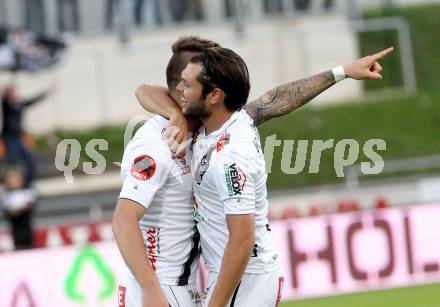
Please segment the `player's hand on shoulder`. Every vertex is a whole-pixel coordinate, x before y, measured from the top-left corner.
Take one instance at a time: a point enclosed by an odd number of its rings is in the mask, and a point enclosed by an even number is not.
[[[164,134],[165,139],[170,149],[173,153],[173,157],[177,157],[184,153],[186,148],[185,143],[188,133],[188,121],[184,115],[180,113],[176,112],[173,116],[170,117],[169,122],[169,126]]]
[[[146,288],[142,288],[142,307],[169,307],[170,305],[168,301],[162,291],[160,287],[148,288],[150,287],[144,287]]]
[[[378,61],[386,56],[392,52],[393,52],[394,48],[392,47],[381,51],[375,54],[364,57],[344,66],[344,69],[346,77],[358,80],[370,79],[371,80],[378,80],[382,79],[382,75],[379,73],[382,71],[382,67]]]

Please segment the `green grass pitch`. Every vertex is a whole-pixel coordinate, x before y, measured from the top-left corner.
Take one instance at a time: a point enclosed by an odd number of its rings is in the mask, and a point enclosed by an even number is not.
[[[315,299],[300,300],[296,301],[282,303],[279,307],[440,307],[440,284],[430,284],[432,285],[427,285],[379,291],[370,292],[346,295]]]

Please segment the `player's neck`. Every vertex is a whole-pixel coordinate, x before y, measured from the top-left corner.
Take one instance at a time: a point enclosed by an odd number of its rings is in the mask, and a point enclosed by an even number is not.
[[[230,110],[222,109],[224,110],[220,110],[213,112],[209,115],[201,119],[205,128],[206,135],[208,135],[213,132],[221,128],[230,118],[234,112],[228,111]]]

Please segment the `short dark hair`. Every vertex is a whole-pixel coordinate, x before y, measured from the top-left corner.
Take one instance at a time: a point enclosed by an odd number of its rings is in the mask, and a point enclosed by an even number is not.
[[[185,36],[179,38],[172,46],[172,50],[173,54],[170,59],[166,69],[167,85],[170,90],[175,89],[181,79],[181,73],[185,68],[189,61],[194,55],[194,53],[202,53],[206,48],[215,47],[221,46],[215,42],[211,40],[204,39],[197,36]]]
[[[208,48],[199,55],[193,57],[190,61],[192,63],[199,63],[204,67],[197,78],[203,87],[202,92],[203,98],[215,88],[221,88],[225,93],[225,98],[224,102],[226,107],[229,111],[239,111],[246,103],[249,95],[250,87],[250,82],[248,69],[246,64],[240,56],[230,49],[219,47]]]

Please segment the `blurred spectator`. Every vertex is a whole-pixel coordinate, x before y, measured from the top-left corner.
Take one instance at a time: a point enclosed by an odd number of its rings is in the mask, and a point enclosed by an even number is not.
[[[186,0],[169,0],[170,11],[172,18],[173,22],[181,22],[184,20],[187,9],[188,1]]]
[[[295,10],[302,11],[309,10],[311,5],[310,0],[293,0]]]
[[[59,63],[66,50],[67,46],[64,41],[42,34],[35,33],[34,31],[14,30],[0,27],[0,69],[15,72],[21,71],[36,72],[46,69]]]
[[[8,44],[8,39],[9,34],[7,29],[5,28],[0,27],[0,69],[6,69],[12,66],[13,66],[14,62],[15,62],[14,51],[12,47]]]
[[[334,8],[334,0],[325,0],[324,3],[324,8],[326,11],[330,10]]]
[[[150,25],[153,24],[161,24],[162,20],[160,4],[159,0],[134,0],[134,22],[137,27],[142,26],[146,24]]]
[[[117,26],[116,22],[120,16],[119,12],[122,1],[128,1],[133,13],[132,18],[133,19],[129,21],[137,26],[141,26],[147,24],[160,24],[162,20],[160,12],[160,4],[159,0],[107,0],[106,8],[105,23],[105,27],[109,29],[113,29]],[[131,11],[130,14],[131,17]]]
[[[190,0],[187,7],[187,17],[190,19],[199,21],[203,19],[204,17],[203,13],[203,9],[204,1],[200,0]]]
[[[131,23],[138,27],[145,25],[158,25],[169,18],[174,22],[178,23],[188,19],[195,20],[203,20],[203,0],[169,0],[165,3],[158,0],[106,0],[105,28],[112,29],[116,26],[117,19],[119,15],[120,6],[122,1],[128,1],[129,6],[132,10],[133,14],[130,20]],[[168,12],[162,11],[168,8]]]
[[[270,14],[273,13],[279,13],[283,11],[283,7],[282,2],[281,0],[264,0],[264,8],[265,12]]]
[[[58,27],[59,31],[64,32],[75,32],[79,31],[79,9],[77,0],[58,0],[57,3],[58,23]]]
[[[224,0],[225,9],[225,13],[227,18],[235,17],[237,12],[238,7],[239,7],[244,3],[240,2],[242,3],[237,2],[240,0]],[[267,0],[270,2],[273,0]]]
[[[134,19],[136,26],[140,26],[144,24],[144,17],[145,1],[143,0],[135,0],[134,11]]]
[[[8,24],[7,7],[7,5],[5,1],[4,0],[0,0],[0,24],[5,25],[3,24]]]
[[[107,0],[106,8],[105,23],[106,28],[111,29],[113,29],[115,25],[115,12],[117,11],[117,7],[119,0]]]
[[[9,85],[4,90],[1,98],[3,119],[2,120],[3,125],[2,132],[2,136],[4,140],[8,162],[15,164],[24,163],[26,174],[24,184],[27,188],[30,184],[34,177],[35,167],[33,159],[31,155],[25,147],[22,141],[23,134],[22,121],[23,113],[26,108],[41,101],[48,96],[52,89],[27,100],[20,100],[17,96],[16,89],[13,85]]]
[[[224,10],[227,18],[229,18],[233,16],[233,8],[231,3],[230,0],[224,0]]]
[[[46,29],[45,26],[45,18],[44,5],[43,0],[25,0],[25,6],[26,26],[27,28],[34,31],[38,33],[44,33]]]
[[[18,167],[11,167],[6,171],[5,178],[5,191],[1,198],[1,201],[5,215],[10,224],[15,247],[18,250],[25,249],[33,247],[33,235],[32,218],[34,209],[37,199],[36,192],[32,189],[24,187],[24,178],[22,170]]]

